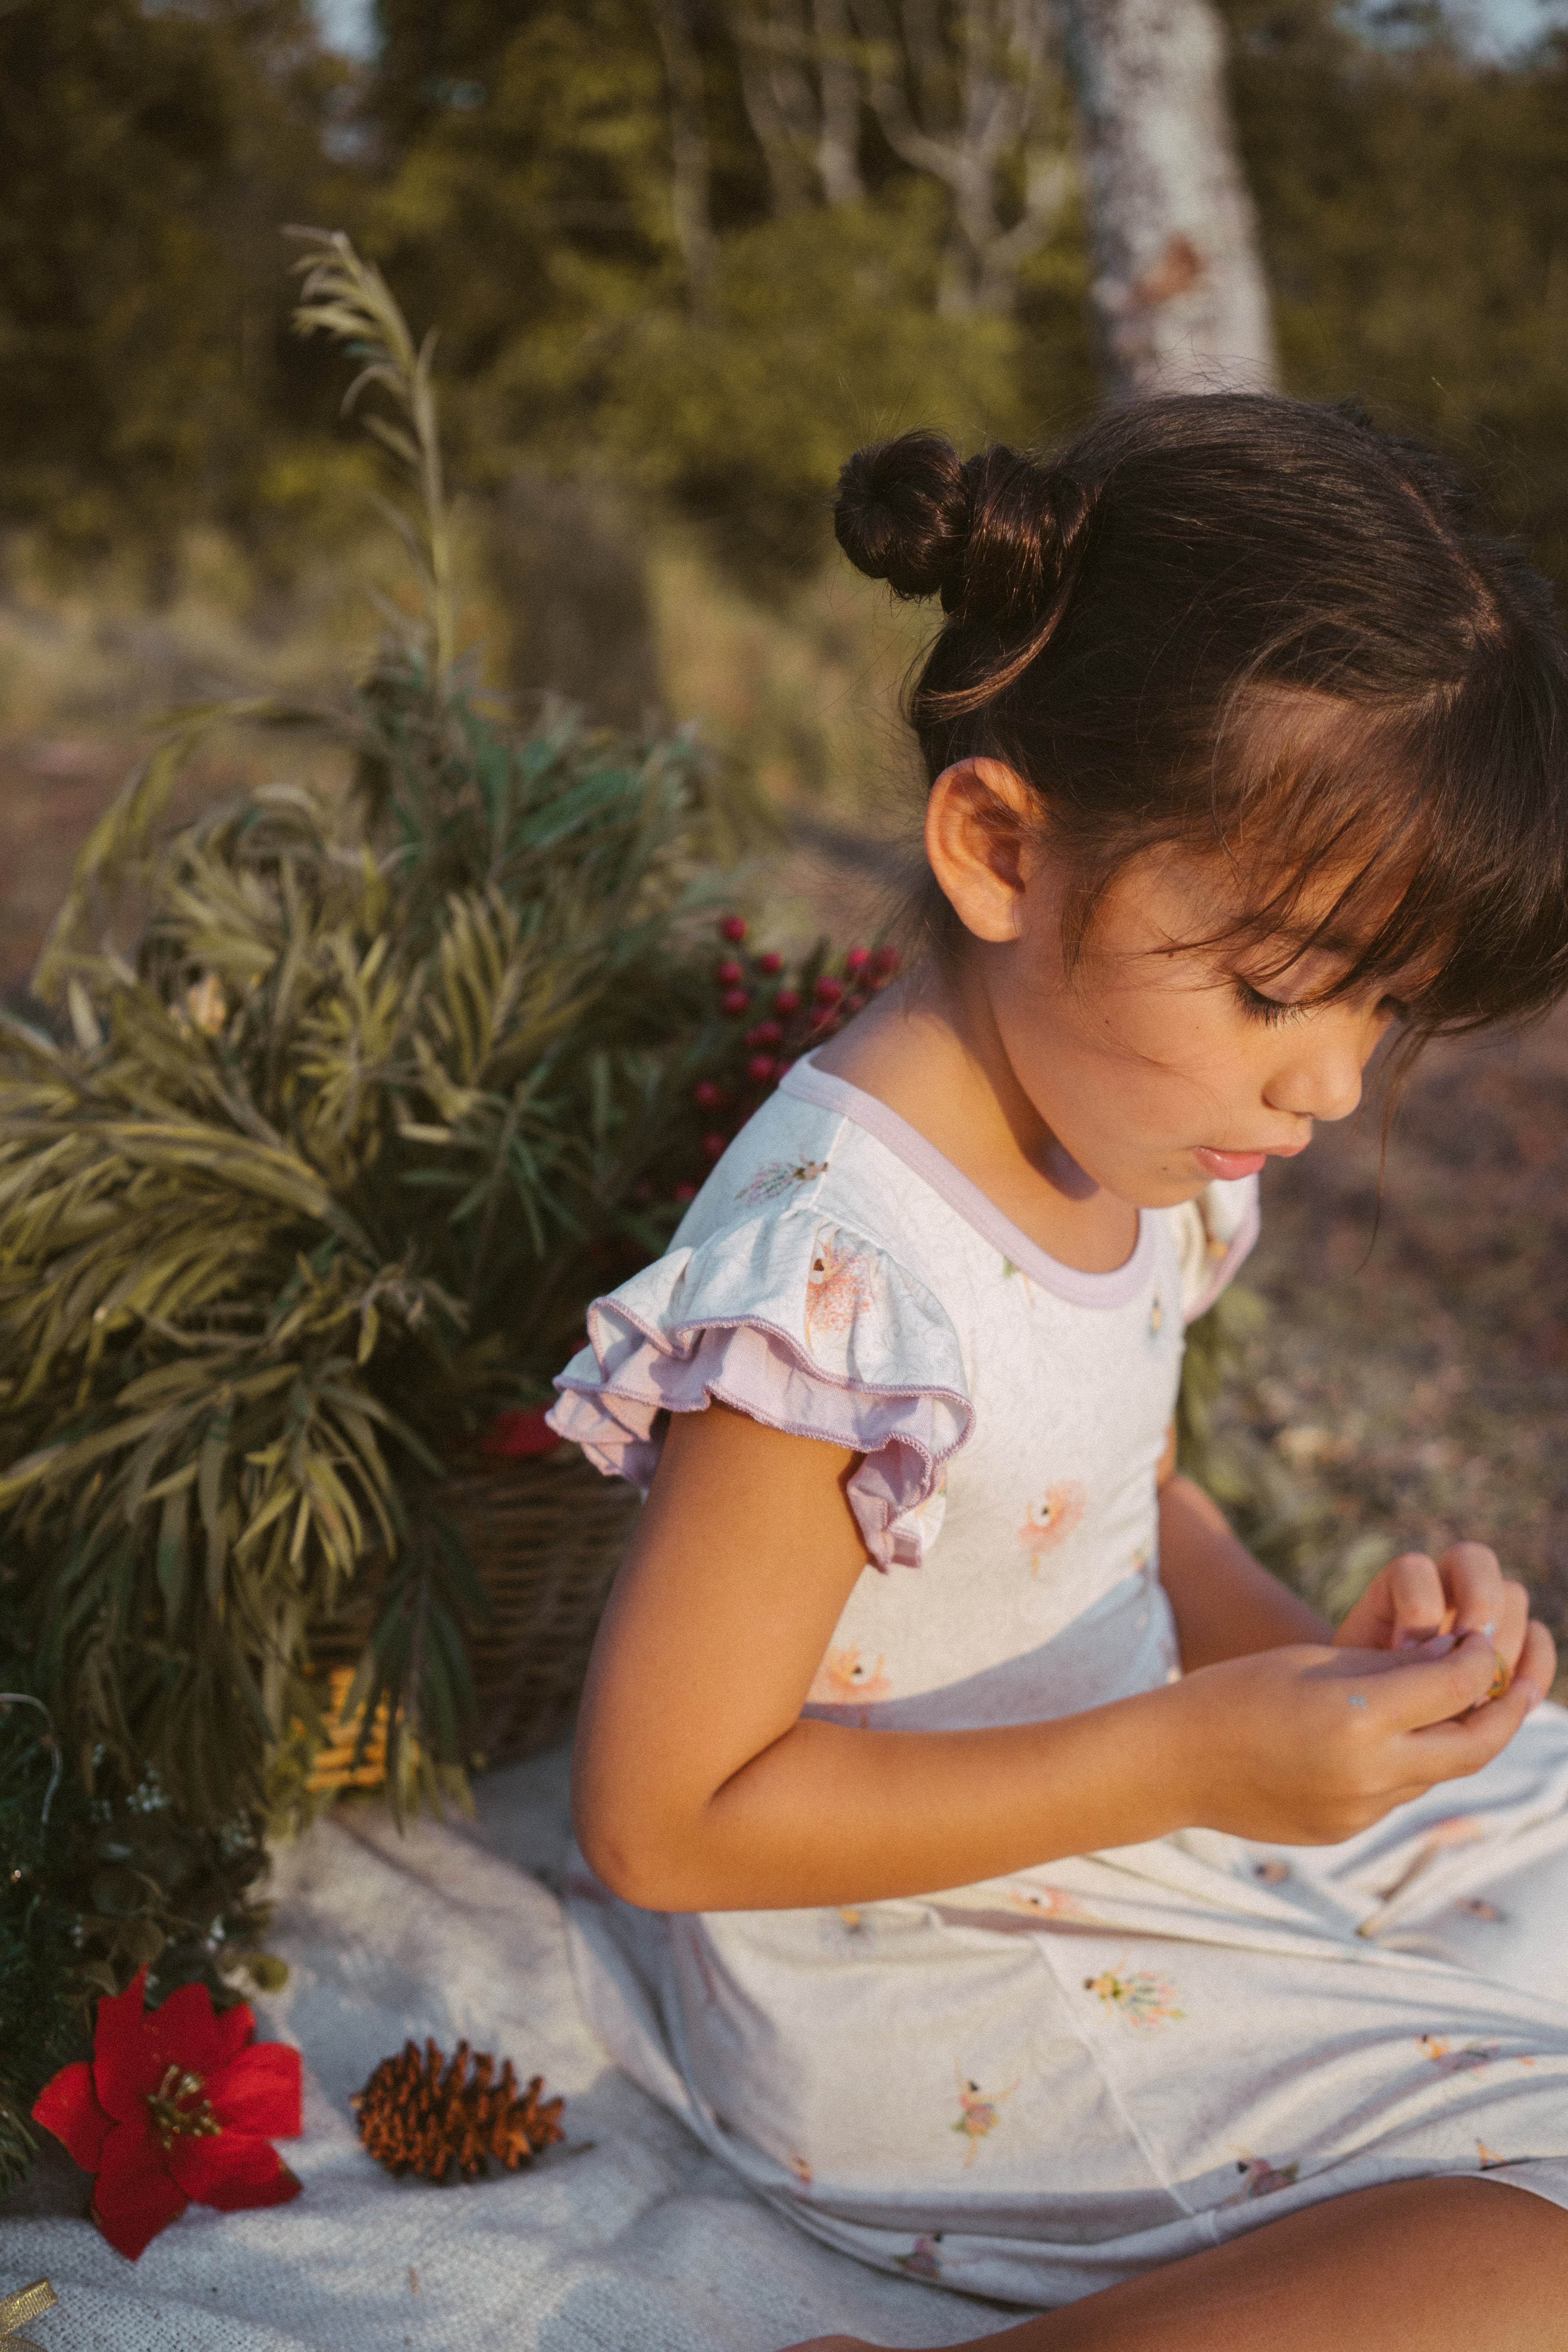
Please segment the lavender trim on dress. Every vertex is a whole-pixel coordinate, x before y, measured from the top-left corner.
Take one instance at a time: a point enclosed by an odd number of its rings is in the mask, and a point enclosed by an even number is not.
[[[952,1208],[956,1213],[1039,1286],[1072,1304],[1094,1308],[1120,1307],[1134,1297],[1149,1277],[1155,1244],[1151,1217],[1140,1209],[1138,1238],[1132,1252],[1121,1266],[1104,1274],[1070,1267],[1051,1257],[998,1210],[990,1199],[910,1124],[878,1098],[839,1078],[816,1069],[808,1055],[795,1064],[781,1083],[780,1090],[848,1119],[874,1137]]]

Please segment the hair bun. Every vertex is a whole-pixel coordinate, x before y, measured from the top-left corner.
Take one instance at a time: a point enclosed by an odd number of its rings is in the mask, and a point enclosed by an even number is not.
[[[897,595],[908,599],[940,595],[944,610],[963,623],[1026,633],[1058,622],[1081,560],[1094,501],[1079,481],[998,443],[963,463],[945,436],[919,430],[858,451],[842,470],[835,512],[838,543],[853,563],[870,577],[886,579]]]
[[[971,496],[967,472],[951,441],[932,431],[914,431],[858,450],[841,470],[835,509],[835,532],[843,552],[864,574],[887,581],[896,595],[910,600],[942,594],[946,604],[962,571],[970,526]]]

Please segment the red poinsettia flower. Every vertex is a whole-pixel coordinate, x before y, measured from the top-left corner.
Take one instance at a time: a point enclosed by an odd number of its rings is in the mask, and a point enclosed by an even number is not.
[[[535,1456],[553,1450],[562,1442],[554,1431],[547,1426],[544,1416],[547,1407],[531,1409],[514,1408],[502,1411],[482,1433],[479,1441],[481,1453],[493,1459]]]
[[[110,2243],[132,2260],[193,2200],[227,2210],[277,2204],[295,2197],[301,2186],[270,2144],[269,2136],[294,2137],[301,2131],[300,2053],[284,2044],[256,2042],[254,2014],[246,2003],[215,2014],[206,1987],[188,1984],[171,1994],[154,2012],[144,2011],[144,1968],[122,1994],[99,2001],[93,2060],[66,2066],[45,2086],[32,2111],[83,2169],[97,2175],[91,2214]]]

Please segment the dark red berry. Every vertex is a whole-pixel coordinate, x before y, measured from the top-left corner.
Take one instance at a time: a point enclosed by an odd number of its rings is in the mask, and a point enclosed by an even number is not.
[[[851,992],[843,1000],[841,1009],[844,1014],[847,1016],[862,1009],[866,1001],[864,995],[858,992]]]
[[[720,926],[721,935],[727,940],[738,943],[745,938],[748,927],[743,918],[732,914],[722,920]]]
[[[737,1015],[744,1013],[750,1003],[748,992],[742,987],[731,987],[721,998],[721,1008],[727,1014]]]
[[[813,993],[818,1003],[824,1004],[836,1004],[844,994],[843,986],[837,980],[825,973],[816,982]]]
[[[674,1187],[673,1197],[676,1202],[682,1204],[688,1203],[696,1198],[698,1188],[689,1182],[680,1182]]]
[[[784,1034],[782,1026],[776,1020],[765,1019],[755,1026],[748,1034],[746,1042],[763,1045],[773,1045],[780,1042]]]
[[[862,946],[855,946],[848,950],[845,958],[846,970],[853,976],[863,972],[871,961],[870,951]]]
[[[790,1015],[798,1011],[802,1001],[799,992],[793,988],[785,987],[776,992],[774,1002],[776,1011],[783,1015]]]
[[[885,945],[876,951],[874,961],[877,971],[888,974],[897,969],[900,960],[899,950],[889,945]]]
[[[733,960],[726,960],[718,965],[715,975],[716,982],[722,987],[732,987],[742,982],[744,976],[742,966]]]
[[[701,1147],[706,1157],[715,1160],[721,1157],[727,1148],[728,1139],[721,1134],[715,1132],[704,1136]]]
[[[693,1091],[693,1098],[699,1107],[710,1109],[721,1107],[726,1099],[726,1090],[720,1085],[711,1080],[705,1079],[698,1083]]]
[[[756,1083],[765,1083],[773,1076],[774,1065],[772,1057],[765,1055],[755,1055],[750,1060],[747,1066],[748,1076]]]
[[[769,950],[756,958],[758,968],[762,972],[770,976],[778,972],[783,967],[783,957],[779,952]]]

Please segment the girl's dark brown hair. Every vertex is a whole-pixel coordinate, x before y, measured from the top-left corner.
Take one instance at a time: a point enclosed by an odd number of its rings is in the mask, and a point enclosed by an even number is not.
[[[1377,431],[1360,413],[1264,395],[1226,394],[1156,398],[1110,412],[1054,458],[994,446],[965,462],[940,435],[915,432],[857,452],[841,474],[835,523],[850,561],[904,598],[940,597],[945,618],[909,698],[930,778],[968,756],[1003,760],[1032,786],[1055,847],[1069,860],[1068,957],[1080,951],[1104,887],[1136,852],[1164,844],[1229,859],[1244,909],[1224,940],[1331,948],[1343,959],[1331,994],[1400,976],[1406,1017],[1424,1034],[1541,1012],[1568,989],[1568,663],[1549,587],[1513,546],[1475,530],[1467,498],[1429,453]]]

